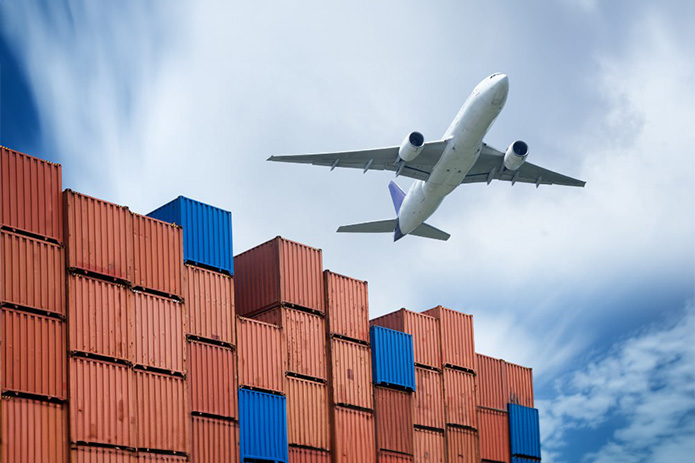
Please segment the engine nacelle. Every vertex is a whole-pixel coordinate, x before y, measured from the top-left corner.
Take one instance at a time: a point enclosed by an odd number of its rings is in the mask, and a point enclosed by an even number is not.
[[[511,144],[507,149],[504,156],[504,167],[509,170],[514,171],[520,168],[525,161],[528,155],[528,145],[524,142],[519,140]]]
[[[405,137],[399,149],[398,154],[399,158],[404,161],[407,162],[413,161],[421,152],[424,147],[424,136],[420,132],[414,131]]]

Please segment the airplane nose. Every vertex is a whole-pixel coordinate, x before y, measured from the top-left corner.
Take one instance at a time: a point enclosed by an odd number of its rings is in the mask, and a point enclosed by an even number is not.
[[[496,106],[500,106],[504,104],[508,95],[509,87],[508,77],[504,74],[498,74],[494,76],[495,80],[491,87],[493,97],[492,98],[492,104]]]
[[[497,91],[498,92],[502,92],[507,93],[509,88],[509,84],[508,77],[504,74],[498,74],[496,81],[494,85]]]

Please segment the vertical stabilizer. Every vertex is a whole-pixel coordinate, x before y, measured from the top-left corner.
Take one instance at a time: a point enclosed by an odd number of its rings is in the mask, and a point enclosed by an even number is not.
[[[389,184],[389,189],[394,207],[397,215],[398,215],[403,201],[405,197],[405,193],[393,180]]]

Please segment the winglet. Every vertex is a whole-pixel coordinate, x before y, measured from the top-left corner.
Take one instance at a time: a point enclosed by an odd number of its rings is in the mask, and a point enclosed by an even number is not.
[[[392,180],[389,184],[389,189],[394,207],[397,215],[398,214],[405,196],[405,192]]]

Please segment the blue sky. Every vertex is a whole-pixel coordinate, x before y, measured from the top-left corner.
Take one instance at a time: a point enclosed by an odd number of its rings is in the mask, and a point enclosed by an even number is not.
[[[629,462],[683,460],[695,452],[695,207],[695,130],[695,3],[684,0],[654,2],[618,0],[378,2],[356,1],[330,5],[325,2],[121,1],[117,2],[4,0],[1,4],[0,143],[64,164],[64,186],[148,212],[181,193],[234,211],[235,249],[241,251],[279,234],[323,249],[325,267],[369,281],[372,316],[403,307],[419,310],[442,304],[474,314],[478,351],[533,367],[542,420],[543,456],[546,462]],[[511,95],[485,141],[501,149],[519,138],[529,143],[531,161],[587,181],[586,189],[474,184],[457,189],[430,221],[453,235],[445,244],[410,238],[392,244],[388,236],[344,236],[333,233],[338,225],[391,217],[392,208],[386,188],[391,175],[265,163],[270,154],[292,154],[396,145],[412,130],[422,131],[428,140],[440,137],[477,81],[498,70],[509,75]],[[396,179],[406,189],[408,179]]]

